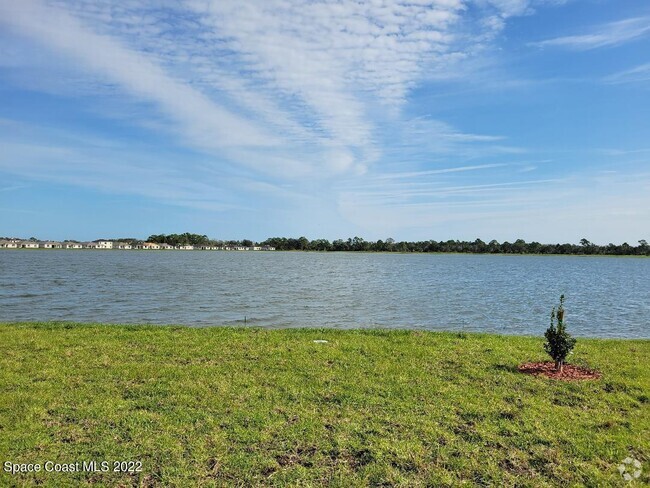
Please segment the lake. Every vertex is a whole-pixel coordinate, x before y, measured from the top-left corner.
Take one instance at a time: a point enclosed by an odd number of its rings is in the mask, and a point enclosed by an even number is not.
[[[626,257],[549,256],[426,254],[177,251],[0,250],[0,321],[42,321],[57,320],[87,322],[177,324],[196,326],[227,325],[250,325],[268,327],[328,327],[343,328],[380,327],[437,330],[474,331],[541,336],[548,325],[550,312],[563,292],[566,296],[566,319],[570,331],[578,336],[633,338],[650,338],[650,259]]]

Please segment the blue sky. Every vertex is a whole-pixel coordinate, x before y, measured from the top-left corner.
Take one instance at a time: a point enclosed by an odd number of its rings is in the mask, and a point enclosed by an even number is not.
[[[601,244],[650,238],[650,4],[644,0],[404,0],[340,1],[272,0],[240,2],[223,0],[113,1],[95,0],[0,0],[0,234],[51,239],[147,236],[153,233],[195,232],[223,239],[262,239],[277,235],[335,239],[357,235],[370,239],[523,239],[545,242],[577,242],[583,237]]]

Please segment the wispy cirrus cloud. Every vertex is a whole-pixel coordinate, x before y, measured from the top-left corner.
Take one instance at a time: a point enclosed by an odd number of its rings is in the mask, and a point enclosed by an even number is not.
[[[445,239],[451,236],[467,239],[488,236],[501,240],[519,238],[530,240],[557,236],[557,228],[570,228],[570,234],[575,240],[581,235],[595,236],[596,242],[606,244],[609,235],[625,235],[630,218],[640,226],[650,226],[650,215],[646,210],[650,204],[650,174],[643,172],[631,174],[609,173],[605,175],[571,175],[559,178],[459,187],[439,185],[420,191],[436,193],[421,199],[404,197],[405,187],[383,188],[381,192],[363,192],[353,191],[343,193],[339,202],[340,209],[350,220],[369,233],[381,236],[400,235],[411,232],[425,239]]]
[[[2,187],[0,187],[0,192],[9,192],[24,189],[29,188],[29,185],[19,184],[17,185],[13,185]]]
[[[632,83],[645,82],[650,81],[650,63],[645,63],[629,69],[621,71],[607,76],[603,79],[606,83],[613,84]]]
[[[432,170],[410,172],[390,173],[382,174],[377,177],[380,179],[391,179],[419,177],[425,176],[445,174],[488,169],[497,168],[507,166],[507,163],[493,163],[495,164],[490,164],[467,166],[454,167]]]
[[[22,180],[53,183],[94,190],[109,195],[117,194],[134,196],[169,205],[214,211],[240,210],[249,206],[249,194],[263,195],[270,205],[270,198],[287,202],[304,202],[306,197],[297,192],[288,185],[259,181],[252,172],[227,166],[214,166],[208,158],[193,162],[191,171],[187,171],[187,165],[178,152],[172,152],[148,143],[134,144],[130,142],[121,142],[90,135],[86,132],[72,133],[57,129],[0,118],[0,144],[3,149],[0,153],[0,173],[14,176]],[[28,188],[26,184],[17,184],[4,188],[0,187],[0,192]]]
[[[586,32],[582,34],[563,36],[531,43],[531,45],[539,47],[554,47],[571,49],[576,50],[587,50],[605,47],[611,47],[616,46],[639,39],[646,36],[650,35],[650,16],[636,17],[594,26]]]
[[[200,145],[211,145],[211,140],[204,136],[209,133],[219,146],[236,145],[274,145],[278,142],[263,130],[215,103],[200,92],[168,75],[159,65],[147,57],[127,48],[116,39],[95,32],[67,13],[30,0],[18,4],[4,1],[0,3],[0,12],[3,22],[24,35],[35,37],[51,49],[58,50],[117,83],[135,96],[154,101],[165,111],[181,123],[194,142]]]

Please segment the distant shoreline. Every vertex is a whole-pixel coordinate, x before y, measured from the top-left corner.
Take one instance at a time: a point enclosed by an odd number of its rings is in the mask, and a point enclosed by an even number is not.
[[[301,251],[346,252],[476,254],[529,255],[579,255],[650,256],[650,246],[645,239],[638,240],[638,245],[634,246],[625,242],[619,245],[611,243],[604,245],[597,245],[584,238],[580,240],[579,244],[527,242],[520,238],[513,242],[505,241],[500,243],[496,240],[485,242],[480,239],[469,241],[452,240],[442,241],[429,240],[421,241],[396,241],[392,239],[369,241],[359,237],[330,241],[326,239],[318,239],[310,240],[303,236],[299,238],[271,237],[259,243],[248,239],[238,240],[222,240],[209,238],[205,235],[184,233],[152,235],[145,240],[130,237],[103,239],[82,242],[74,240],[55,241],[38,239],[34,237],[27,239],[16,237],[0,237],[0,249],[87,249],[110,250],[212,250],[239,251]]]
[[[547,256],[588,257],[629,258],[650,258],[650,255],[645,254],[596,254],[554,253],[530,253],[482,252],[434,251],[373,251],[369,250],[365,251],[345,251],[303,250],[278,250],[276,249],[272,252],[293,253],[334,254],[360,254],[365,255],[369,254],[382,255],[461,255],[484,256],[526,256],[543,257]],[[44,248],[0,248],[0,251],[20,251],[25,252],[54,251],[67,252],[74,251],[91,252],[95,251],[99,253],[126,251],[145,251],[148,253],[156,252],[181,251],[181,249],[86,249],[68,249],[58,248],[54,249]],[[216,250],[192,249],[193,252],[253,252],[255,251],[230,250],[222,249]],[[265,252],[270,252],[270,250],[265,250]]]

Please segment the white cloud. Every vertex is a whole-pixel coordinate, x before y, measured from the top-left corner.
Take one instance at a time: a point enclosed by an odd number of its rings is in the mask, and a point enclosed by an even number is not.
[[[604,47],[616,46],[639,39],[650,34],[650,17],[636,17],[592,27],[589,32],[584,34],[564,36],[545,40],[533,43],[531,44],[540,47],[560,47],[578,50],[587,50]]]
[[[650,81],[650,63],[644,63],[633,68],[615,73],[604,78],[604,82],[612,84],[627,83],[645,82]]]
[[[486,0],[487,3],[495,7],[500,12],[500,16],[504,18],[525,14],[531,12],[530,7],[531,2],[528,0]]]
[[[454,167],[441,169],[421,171],[396,173],[388,173],[377,176],[380,179],[386,179],[409,178],[444,174],[479,170],[497,168],[507,166],[505,163],[495,163],[493,164],[488,164],[469,166]]]
[[[256,90],[292,101],[296,110],[311,129],[322,136],[337,154],[348,154],[335,160],[334,168],[355,168],[355,163],[347,162],[350,155],[361,165],[371,162],[377,155],[373,133],[375,115],[386,117],[386,112],[399,107],[420,76],[424,67],[433,63],[443,54],[451,50],[454,38],[451,29],[463,7],[460,1],[394,2],[317,2],[268,0],[244,5],[232,2],[200,1],[189,2],[213,44],[235,53],[239,65],[255,82]]]
[[[162,109],[183,125],[187,135],[195,143],[203,147],[236,145],[273,145],[279,142],[261,129],[216,104],[197,90],[172,78],[154,62],[136,52],[126,48],[113,38],[93,32],[65,12],[47,7],[35,1],[26,0],[19,3],[4,1],[0,2],[0,16],[2,21],[22,34],[35,37],[49,47],[60,51],[120,84],[129,92],[139,97],[157,102]]]

